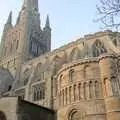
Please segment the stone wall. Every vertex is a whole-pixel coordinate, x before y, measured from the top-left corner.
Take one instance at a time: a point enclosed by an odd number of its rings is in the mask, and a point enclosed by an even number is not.
[[[19,100],[18,103],[18,111],[17,109],[18,120],[22,120],[20,119],[25,120],[23,119],[28,120],[55,120],[55,112],[52,110],[45,108],[29,102],[23,100]]]
[[[68,64],[65,65],[67,66],[63,66],[61,70],[59,72],[57,76],[57,100],[58,106],[57,104],[58,114],[58,120],[64,119],[66,120],[70,119],[71,120],[74,118],[69,118],[70,116],[72,117],[73,112],[71,111],[75,111],[76,113],[77,114],[73,117],[78,117],[76,116],[78,113],[79,117],[79,118],[89,120],[106,120],[106,116],[105,105],[103,95],[101,78],[100,77],[100,73],[99,60],[97,59],[88,59],[84,60],[79,60],[79,61]]]

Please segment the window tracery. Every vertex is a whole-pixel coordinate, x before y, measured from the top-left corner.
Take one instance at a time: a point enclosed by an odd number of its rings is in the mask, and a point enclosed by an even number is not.
[[[100,40],[96,40],[94,44],[92,45],[93,57],[98,57],[99,55],[107,52],[107,50],[104,46],[104,45]]]
[[[41,84],[33,86],[33,101],[38,101],[46,99],[45,98],[45,85],[46,84],[42,83]]]

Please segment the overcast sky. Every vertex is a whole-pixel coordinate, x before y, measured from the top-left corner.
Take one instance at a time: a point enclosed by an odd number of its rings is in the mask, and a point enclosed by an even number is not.
[[[52,31],[52,49],[57,48],[74,40],[77,38],[86,34],[93,33],[98,31],[102,29],[100,29],[100,24],[96,23],[93,22],[93,18],[94,20],[97,16],[96,8],[96,4],[100,1],[98,0],[39,0],[39,9],[41,16],[42,27],[43,27],[45,23],[46,15],[49,14]],[[8,15],[11,9],[13,12],[13,23],[15,23],[17,17],[22,5],[23,1],[24,0],[0,0],[0,36],[2,35],[3,27],[7,19]]]

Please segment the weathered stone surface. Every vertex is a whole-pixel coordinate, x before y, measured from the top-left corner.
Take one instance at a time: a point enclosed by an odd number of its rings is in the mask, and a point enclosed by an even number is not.
[[[0,74],[0,81],[3,81],[3,85],[1,97],[4,96],[21,96],[21,98],[35,104],[45,106],[43,107],[49,108],[57,112],[56,120],[119,120],[120,116],[120,73],[120,55],[119,57],[120,49],[120,33],[109,31],[98,32],[90,35],[85,35],[84,38],[77,39],[77,40],[50,52],[51,46],[51,30],[49,21],[49,17],[47,17],[46,24],[42,31],[40,26],[40,22],[38,10],[38,0],[32,0],[29,3],[29,0],[25,0],[21,11],[18,18],[16,25],[12,27],[11,19],[12,21],[12,14],[10,13],[7,23],[6,22],[1,45],[1,58],[0,65],[2,71],[7,69],[9,72],[9,74]],[[0,111],[4,110],[10,110],[12,103],[8,103],[12,100],[2,98],[0,101]],[[32,109],[37,110],[36,106],[33,108],[23,102],[20,106],[21,106],[20,111],[25,110],[31,114]],[[11,89],[7,89],[5,87],[10,81],[7,79],[11,76],[15,80],[13,84]],[[33,116],[29,118],[35,119],[37,116],[37,114],[33,112]],[[9,120],[18,120],[15,118],[11,119],[10,115],[6,113],[6,117],[10,117]],[[44,111],[45,115],[50,113]],[[15,113],[15,106],[12,106]],[[21,119],[22,114],[18,115]],[[7,80],[4,81],[5,76]],[[41,118],[45,120],[47,119]]]

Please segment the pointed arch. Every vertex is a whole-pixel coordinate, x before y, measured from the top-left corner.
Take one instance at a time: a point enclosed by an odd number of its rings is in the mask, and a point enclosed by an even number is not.
[[[52,60],[52,61],[56,62],[54,61],[59,61],[60,60],[60,56],[56,55],[55,55]]]
[[[31,68],[26,68],[23,73],[23,81],[24,83],[22,84],[26,85],[27,84],[32,71],[31,72]]]
[[[51,62],[51,63],[53,67],[53,72],[54,74],[58,71],[61,66],[61,57],[57,55],[55,56],[54,56]]]
[[[103,43],[99,40],[98,39],[93,43],[92,48],[92,53],[93,57],[97,57],[102,54],[107,52],[107,50],[104,45],[104,43]]]
[[[72,61],[76,60],[81,58],[81,50],[80,52],[79,48],[73,48],[73,49],[70,54],[69,56],[69,60]]]
[[[84,47],[82,51],[82,57],[86,58],[91,57],[91,51],[89,47],[85,42],[83,46],[84,46]]]
[[[37,67],[37,71],[40,71],[42,65],[41,61],[40,63],[38,63],[36,67]]]

